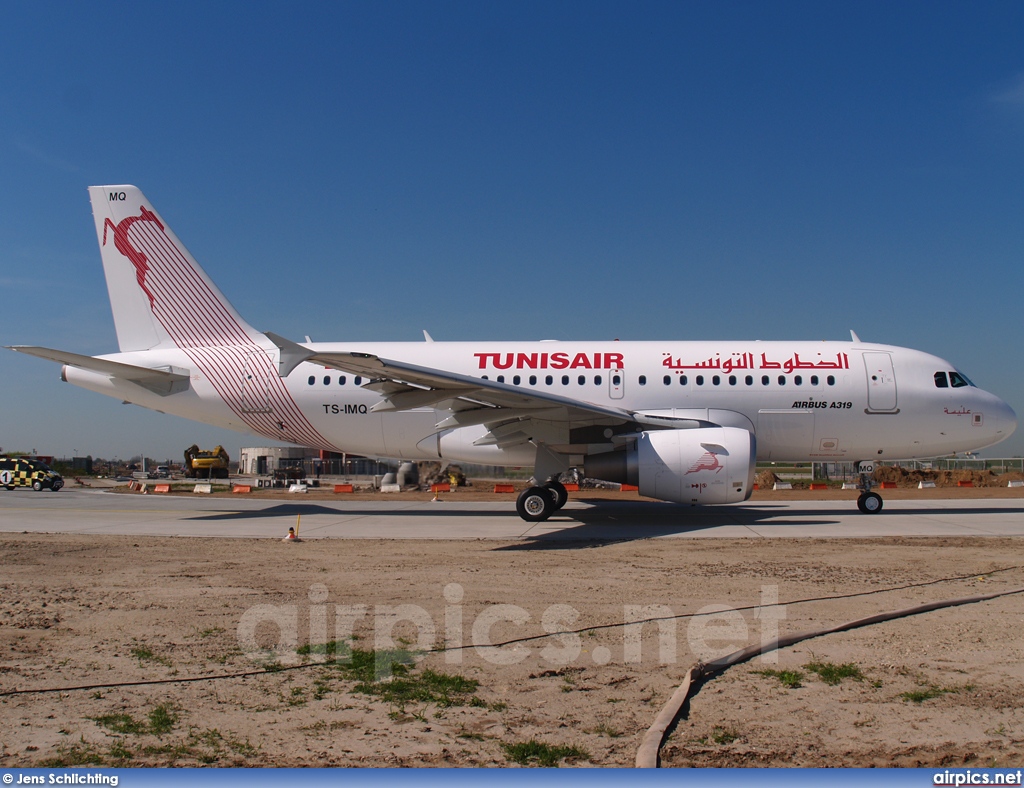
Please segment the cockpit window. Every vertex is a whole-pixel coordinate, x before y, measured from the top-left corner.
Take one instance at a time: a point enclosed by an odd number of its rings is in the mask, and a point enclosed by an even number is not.
[[[948,381],[947,377],[946,372],[942,371],[937,371],[934,375],[935,386],[939,388],[948,388]]]
[[[973,386],[970,380],[960,373],[955,371],[950,371],[949,375],[951,384],[951,386],[955,388]]]

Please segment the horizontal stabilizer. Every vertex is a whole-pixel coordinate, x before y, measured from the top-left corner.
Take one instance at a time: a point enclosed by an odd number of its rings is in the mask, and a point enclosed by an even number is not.
[[[298,365],[314,356],[314,352],[300,345],[272,332],[265,332],[265,336],[280,349],[279,376],[283,378],[288,376]]]
[[[187,390],[189,386],[189,374],[187,370],[170,367],[159,369],[144,367],[42,347],[28,346],[8,346],[8,349],[75,367],[81,368],[134,383],[161,396],[167,396]]]

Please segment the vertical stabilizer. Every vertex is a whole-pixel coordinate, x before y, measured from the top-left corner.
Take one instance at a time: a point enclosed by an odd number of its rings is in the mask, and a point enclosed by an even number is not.
[[[242,319],[138,188],[129,185],[89,187],[90,197],[119,345],[122,352],[165,347],[194,348],[257,343],[264,338]]]

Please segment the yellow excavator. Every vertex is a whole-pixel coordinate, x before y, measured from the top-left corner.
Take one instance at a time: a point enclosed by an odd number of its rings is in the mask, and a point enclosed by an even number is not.
[[[229,475],[229,456],[223,447],[218,445],[211,451],[200,450],[198,446],[194,444],[184,451],[186,476],[193,478],[219,478],[226,479]]]

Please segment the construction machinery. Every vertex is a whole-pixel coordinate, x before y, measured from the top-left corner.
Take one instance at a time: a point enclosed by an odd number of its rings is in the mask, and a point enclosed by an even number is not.
[[[229,457],[225,449],[218,445],[211,451],[202,450],[194,444],[184,451],[185,465],[185,475],[192,478],[219,478],[226,479],[229,475]]]

